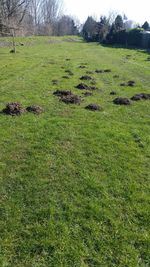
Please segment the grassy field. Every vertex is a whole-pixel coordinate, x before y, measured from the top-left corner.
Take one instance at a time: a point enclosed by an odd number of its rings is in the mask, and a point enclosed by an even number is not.
[[[150,158],[150,100],[144,100],[138,101],[129,106],[118,106],[113,104],[113,99],[118,96],[131,98],[136,93],[150,93],[150,61],[146,61],[148,55],[145,51],[105,47],[92,43],[87,44],[77,37],[65,37],[61,38],[37,37],[16,40],[23,42],[24,46],[17,46],[17,54],[10,54],[9,39],[0,39],[0,111],[4,108],[6,103],[18,101],[25,107],[33,104],[40,105],[45,111],[39,115],[28,113],[17,116],[0,115],[1,126],[0,131],[1,138],[0,145],[1,162],[0,197],[1,242],[0,267],[150,267],[150,188],[149,184]],[[85,97],[83,102],[79,105],[67,105],[59,100],[53,93],[56,89],[66,89],[82,96],[82,92],[74,87],[81,82],[79,78],[88,71],[94,71],[91,75],[95,80],[98,90],[93,92],[93,96]],[[103,110],[98,112],[86,111],[85,106],[91,103],[99,104]],[[133,87],[119,85],[133,79],[137,84]],[[74,75],[67,79],[62,78],[68,69],[72,71]],[[95,73],[95,69],[111,69],[111,73]],[[109,95],[112,90],[117,92],[117,96]],[[52,80],[58,80],[58,85],[53,85]],[[85,69],[78,68],[85,64]],[[119,75],[118,79],[113,77]]]

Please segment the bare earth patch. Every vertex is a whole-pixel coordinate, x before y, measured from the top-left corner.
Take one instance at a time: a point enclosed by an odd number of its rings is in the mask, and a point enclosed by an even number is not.
[[[117,97],[119,98],[114,99],[113,102],[114,104],[119,105],[130,105],[131,104],[131,100],[127,98]]]
[[[72,92],[68,90],[56,90],[53,94],[60,97],[65,96],[72,95]]]
[[[98,105],[96,104],[90,104],[88,105],[84,108],[92,111],[99,111],[103,109]]]
[[[68,73],[68,75],[73,76],[74,75],[72,71],[70,70],[65,70],[66,73]]]
[[[16,115],[20,115],[25,112],[25,110],[20,103],[16,102],[11,102],[13,103],[8,103],[4,109],[1,111],[5,114],[14,116]]]
[[[104,73],[104,71],[100,69],[101,70],[96,69],[95,72],[98,73]]]
[[[69,76],[62,76],[63,79],[69,79]]]
[[[82,100],[81,97],[73,94],[70,94],[72,95],[61,96],[60,101],[61,101],[67,104],[80,104]]]
[[[90,76],[87,75],[80,77],[80,80],[92,80],[94,79]]]
[[[29,106],[25,109],[29,112],[31,112],[35,114],[39,114],[43,112],[43,108],[39,106],[33,105],[31,106]]]
[[[111,90],[110,95],[116,95],[118,93],[116,91],[112,91]]]
[[[133,80],[129,80],[131,81],[128,81],[127,85],[133,87],[135,85],[135,81]]]
[[[146,100],[150,99],[150,94],[144,93],[139,93],[141,94],[136,94],[130,99],[134,101],[142,100],[142,99]]]
[[[76,88],[82,90],[95,90],[98,89],[94,86],[89,86],[83,83],[81,83],[77,85]]]

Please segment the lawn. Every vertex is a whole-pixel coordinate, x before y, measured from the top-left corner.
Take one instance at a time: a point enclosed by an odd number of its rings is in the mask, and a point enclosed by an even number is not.
[[[42,106],[44,112],[38,115],[27,112],[19,116],[11,116],[0,113],[0,151],[1,157],[0,194],[1,198],[0,211],[1,238],[0,261],[0,266],[5,267],[150,267],[150,135],[150,100],[133,101],[129,106],[113,104],[113,99],[119,96],[129,98],[138,93],[150,93],[150,61],[147,60],[148,54],[143,50],[106,47],[93,43],[84,43],[79,37],[61,37],[57,38],[43,37],[17,38],[17,54],[10,53],[9,38],[0,38],[0,111],[9,102],[19,102],[25,107],[33,104]],[[92,96],[84,97],[80,105],[66,104],[60,101],[53,93],[56,89],[69,90],[82,97],[84,92],[74,87],[81,82],[79,78],[88,72],[94,72],[90,75],[95,79],[98,90],[94,90]],[[94,112],[84,109],[89,103],[95,103],[101,106],[103,110]],[[119,86],[124,83],[130,80],[135,80],[135,86]],[[95,73],[95,69],[111,69],[109,73]],[[69,68],[74,74],[67,79],[63,78]],[[110,95],[110,91],[116,91],[117,95]],[[52,84],[52,80],[57,80],[56,84]],[[79,68],[82,64],[87,68]],[[85,84],[92,84],[89,80]],[[18,42],[24,43],[22,47]]]

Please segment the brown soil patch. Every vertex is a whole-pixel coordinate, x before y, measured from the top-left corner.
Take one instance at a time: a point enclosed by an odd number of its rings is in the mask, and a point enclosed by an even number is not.
[[[90,76],[87,75],[80,77],[80,80],[90,80],[94,79]]]
[[[15,53],[15,50],[13,48],[11,51],[10,49],[10,53]]]
[[[117,97],[119,98],[114,99],[113,102],[114,104],[119,105],[130,105],[131,104],[131,100],[127,98]]]
[[[66,73],[68,73],[68,75],[73,76],[74,75],[72,71],[70,70],[65,70]]]
[[[16,102],[11,102],[13,103],[8,103],[4,109],[3,108],[2,112],[8,115],[16,116],[14,115],[20,115],[25,112],[25,110],[20,103]]]
[[[60,97],[65,96],[72,95],[72,92],[71,91],[63,90],[56,90],[53,94]]]
[[[96,90],[97,88],[93,86],[89,86],[83,83],[81,83],[77,85],[76,88],[82,90]]]
[[[43,112],[43,108],[39,106],[33,105],[31,106],[29,106],[25,109],[29,112],[31,112],[35,114],[39,114]]]
[[[70,94],[72,95],[61,96],[60,101],[61,101],[67,104],[80,104],[81,102],[81,97],[80,97],[76,95]]]
[[[62,76],[62,78],[67,79],[69,79],[69,76]]]
[[[54,85],[58,85],[59,81],[57,80],[52,80],[52,84]]]
[[[145,100],[149,100],[150,98],[150,94],[144,93],[139,93],[141,94],[137,94],[132,97],[131,100],[136,101],[144,99]]]
[[[117,94],[116,91],[112,91],[111,90],[110,95],[116,95]]]
[[[82,69],[86,68],[86,66],[82,65],[81,65],[78,67]]]
[[[126,83],[121,83],[120,86],[126,86]]]
[[[98,73],[103,73],[105,71],[96,69],[95,72]]]
[[[135,85],[135,81],[131,80],[129,81],[128,81],[127,85],[133,87]]]
[[[84,108],[92,111],[99,111],[103,109],[98,105],[96,104],[90,104]]]
[[[106,73],[110,73],[111,71],[111,69],[105,69],[104,72]]]

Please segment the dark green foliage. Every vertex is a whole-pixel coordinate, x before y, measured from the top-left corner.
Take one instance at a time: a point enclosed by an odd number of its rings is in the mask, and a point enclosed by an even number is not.
[[[99,42],[103,42],[105,39],[107,34],[108,34],[110,26],[109,23],[108,18],[107,20],[106,16],[101,16],[100,18],[100,22],[97,23],[98,34],[97,38]]]
[[[112,25],[109,24],[109,18],[108,20],[106,16],[101,16],[99,22],[96,22],[92,17],[88,17],[83,27],[82,35],[85,40],[91,42],[98,42],[108,44],[117,44],[122,45],[127,47],[129,46],[133,46],[146,48],[150,48],[150,34],[142,32],[145,30],[149,30],[149,26],[148,22],[145,22],[141,29],[140,27],[129,30],[124,29],[124,24],[123,19],[121,15],[117,15],[116,19]],[[126,20],[126,16],[124,16],[125,21]]]
[[[123,20],[121,15],[117,15],[116,20],[115,18],[115,23],[114,23],[116,31],[119,31],[123,29]]]
[[[76,35],[78,34],[78,30],[73,19],[69,16],[62,16],[58,22],[56,24],[56,35],[60,36],[67,35]]]
[[[146,21],[142,26],[143,29],[145,30],[149,30],[150,28],[150,26],[148,22]]]
[[[137,28],[133,29],[127,32],[127,44],[131,46],[134,46],[141,47],[142,43],[142,29],[140,28]]]
[[[132,46],[141,47],[142,45],[143,34],[142,33],[143,30],[140,28],[136,28],[128,31],[124,30],[118,31],[116,33],[115,28],[115,27],[113,24],[112,27],[108,35],[107,34],[106,43],[109,44],[118,44],[128,46]]]
[[[82,34],[83,38],[87,41],[97,41],[97,33],[98,35],[97,23],[92,17],[88,17],[84,25],[82,30]]]

